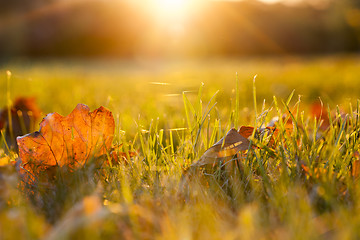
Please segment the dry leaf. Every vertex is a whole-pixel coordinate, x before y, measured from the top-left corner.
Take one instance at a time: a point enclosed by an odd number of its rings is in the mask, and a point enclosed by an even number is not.
[[[39,108],[36,103],[35,98],[23,97],[18,97],[14,102],[9,111],[8,107],[3,108],[0,113],[0,129],[6,128],[6,141],[10,148],[16,148],[16,137],[26,134],[30,132],[34,131],[36,125],[41,115],[41,112]],[[12,133],[10,130],[10,120],[11,118],[11,123]],[[10,117],[8,116],[10,111]]]
[[[120,151],[120,149],[122,146],[122,144],[116,146],[111,149],[110,154],[111,165],[117,165],[121,163],[122,162],[126,164],[130,163],[128,158],[131,158],[139,154],[137,152],[127,151],[129,152],[124,152]],[[110,165],[109,161],[106,163]]]
[[[267,128],[262,128],[257,130],[256,133],[259,134],[266,134],[266,133],[271,136],[268,142],[268,146],[275,149],[277,140],[279,133],[279,129],[278,129],[274,127],[265,127]],[[255,127],[247,126],[241,126],[239,132],[243,137],[248,138],[253,134],[254,128]],[[291,134],[292,130],[292,123],[289,123],[289,126],[286,126],[286,134]],[[291,124],[291,129],[290,127]]]
[[[271,135],[271,137],[268,143],[268,146],[272,148],[276,148],[279,138],[281,132],[279,124],[279,117],[274,117],[270,122],[265,129],[266,129],[272,132]],[[289,136],[293,133],[294,127],[293,121],[292,118],[287,116],[288,115],[283,115],[282,118],[284,129],[284,134],[285,136]]]
[[[77,169],[85,164],[89,159],[98,157],[106,153],[111,147],[115,126],[113,116],[111,112],[105,108],[101,107],[91,112],[88,106],[79,103],[76,107],[68,116],[64,117],[56,113],[49,114],[44,118],[40,124],[40,130],[36,132],[17,138],[19,149],[19,154],[23,168],[35,176],[41,171],[47,170],[51,171],[52,168],[57,166],[62,167],[66,166],[71,170]]]
[[[360,174],[360,155],[358,151],[355,151],[354,154],[353,153],[355,159],[352,164],[351,175],[356,179],[358,179]]]
[[[255,127],[247,126],[241,126],[239,130],[239,132],[243,137],[248,138],[253,134],[254,128]]]
[[[323,106],[322,102],[316,102],[311,105],[311,115],[319,121],[320,119],[322,122],[320,126],[320,130],[324,131],[330,127],[330,123],[329,119],[328,112]]]
[[[213,168],[217,163],[224,162],[228,163],[235,155],[239,155],[239,152],[249,150],[250,142],[247,138],[240,134],[237,130],[233,128],[226,135],[226,136],[216,143],[205,152],[198,161],[192,164],[189,168],[184,170],[183,174],[180,181],[179,188],[181,193],[181,197],[186,197],[189,193],[189,188],[194,177],[201,177],[196,179],[200,180],[201,184],[208,187],[209,183],[208,180],[199,170],[205,167],[209,167]],[[225,164],[225,171],[229,173],[234,166],[234,162],[230,162],[230,164]],[[248,131],[251,127],[247,128]]]
[[[268,129],[272,131],[272,135],[269,141],[268,145],[272,148],[276,148],[278,141],[279,141],[280,129],[275,127],[268,127]],[[288,124],[284,125],[284,135],[288,136],[289,138],[293,132],[293,127],[292,123],[286,123]],[[285,147],[287,146],[285,143]],[[298,144],[299,146],[299,141]]]
[[[191,166],[201,166],[209,164],[213,164],[213,165],[217,163],[219,159],[233,156],[240,151],[244,151],[249,148],[250,142],[247,138],[243,137],[236,129],[231,129],[226,135],[226,136],[216,143],[203,154],[199,161],[198,161]]]

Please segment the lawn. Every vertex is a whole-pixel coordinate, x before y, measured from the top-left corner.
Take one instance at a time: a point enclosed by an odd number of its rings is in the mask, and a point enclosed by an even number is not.
[[[103,165],[94,160],[74,171],[63,168],[55,169],[55,179],[48,179],[31,189],[25,186],[12,163],[19,157],[16,151],[8,151],[3,136],[0,142],[0,239],[257,239],[358,239],[360,235],[360,188],[358,184],[360,165],[358,134],[360,124],[358,120],[360,83],[360,60],[358,56],[337,56],[315,57],[268,57],[260,58],[151,61],[87,60],[19,60],[0,65],[0,102],[2,106],[19,96],[35,96],[44,118],[47,113],[56,112],[66,117],[79,102],[88,105],[92,111],[102,105],[112,112],[115,122],[114,145],[120,145],[118,150],[126,156],[117,163],[106,163],[111,156],[105,156]],[[259,130],[249,135],[250,146],[245,150],[226,158],[216,158],[215,164],[194,165],[212,145],[225,136],[229,129],[254,125]],[[322,114],[312,112],[313,103],[323,103],[322,121],[316,118]],[[275,124],[277,131],[262,129],[275,117],[280,118]],[[11,77],[7,80],[6,70],[11,71]],[[325,119],[330,119],[326,127]]]

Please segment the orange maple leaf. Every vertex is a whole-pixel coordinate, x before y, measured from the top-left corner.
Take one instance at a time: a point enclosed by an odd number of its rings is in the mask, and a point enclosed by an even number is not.
[[[56,113],[48,114],[41,122],[39,131],[17,138],[17,142],[19,147],[19,153],[21,164],[26,173],[30,173],[30,179],[24,179],[27,180],[33,179],[40,171],[49,170],[56,166],[69,168],[70,170],[74,170],[84,165],[89,159],[98,157],[105,154],[111,147],[115,128],[115,124],[113,116],[111,112],[105,108],[101,107],[91,112],[88,106],[79,103],[76,107],[68,116],[64,117]]]

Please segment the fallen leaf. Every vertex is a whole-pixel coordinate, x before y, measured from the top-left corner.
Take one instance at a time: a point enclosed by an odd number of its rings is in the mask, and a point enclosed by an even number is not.
[[[39,131],[17,138],[17,142],[19,146],[19,154],[22,166],[25,171],[32,180],[41,171],[50,170],[57,166],[62,167],[66,166],[69,170],[74,170],[84,165],[90,159],[106,154],[111,148],[115,126],[113,115],[107,108],[101,107],[91,112],[88,106],[79,103],[76,107],[68,116],[64,117],[56,113],[48,114],[41,122]]]
[[[229,172],[234,168],[235,164],[241,164],[236,161],[234,162],[228,162],[236,155],[236,159],[241,157],[240,151],[247,151],[250,145],[250,141],[236,130],[233,128],[227,132],[226,136],[209,148],[205,152],[198,161],[192,164],[189,168],[185,169],[182,175],[179,186],[180,192],[180,196],[186,198],[189,194],[189,189],[192,184],[191,182],[195,179],[198,180],[201,185],[209,187],[209,179],[204,174],[203,170],[212,172],[214,166],[219,163],[230,163],[225,165],[225,172]],[[247,127],[246,130],[251,130],[251,127]],[[240,169],[243,166],[238,165]],[[243,130],[245,137],[248,133],[245,134]],[[212,168],[210,169],[204,170],[207,168]]]
[[[311,105],[311,115],[318,121],[322,121],[320,126],[320,130],[324,131],[330,127],[330,123],[329,119],[328,112],[323,106],[322,102],[316,102]]]
[[[239,132],[243,137],[248,138],[253,134],[254,128],[255,127],[247,126],[241,126],[239,130]]]
[[[34,131],[36,125],[41,115],[41,111],[36,103],[35,98],[31,97],[18,97],[10,107],[11,108],[5,107],[0,111],[0,129],[6,129],[6,142],[10,148],[17,148],[16,141],[16,137],[26,134],[30,132]]]
[[[270,139],[268,144],[271,148],[275,148],[276,147],[280,137],[279,138],[281,131],[279,128],[272,128],[272,135]],[[291,123],[284,125],[284,135],[288,137],[293,133],[293,127],[292,123]],[[286,147],[287,147],[287,144],[283,145]],[[298,141],[298,147],[300,143]]]
[[[215,165],[218,161],[220,159],[233,156],[240,151],[248,150],[250,144],[249,140],[241,135],[237,130],[233,128],[226,135],[226,136],[216,143],[205,152],[197,162],[191,166],[201,166],[211,164]]]
[[[360,155],[358,151],[355,151],[354,153],[354,157],[355,159],[352,164],[351,173],[352,176],[356,179],[358,179],[360,175]]]
[[[121,143],[119,146],[116,146],[112,148],[110,152],[110,156],[111,164],[113,165],[117,165],[123,162],[126,164],[128,164],[129,159],[127,158],[131,158],[137,155],[139,153],[130,151],[126,152],[121,151],[120,149],[122,145]],[[109,161],[106,162],[109,164]]]
[[[280,139],[280,137],[281,129],[279,123],[279,117],[274,117],[270,122],[265,129],[271,131],[271,138],[269,139],[268,146],[272,148],[276,148],[277,144]],[[284,130],[284,135],[286,136],[290,136],[293,132],[294,126],[292,118],[284,114],[282,117],[283,124]]]
[[[286,114],[284,114],[281,118],[283,122],[284,125],[291,125],[293,124],[293,120],[292,120],[291,116],[289,116]],[[274,127],[278,125],[279,123],[279,119],[280,119],[277,115],[275,118],[274,116],[268,124],[267,127]],[[293,111],[292,115],[294,116],[295,114]]]
[[[261,128],[256,131],[257,134],[259,134],[263,135],[267,133],[270,138],[267,145],[272,148],[275,148],[278,138],[279,133],[279,129],[275,127],[264,127],[266,128]],[[254,128],[255,127],[247,126],[241,126],[239,132],[243,137],[248,138],[253,134]],[[285,130],[286,134],[291,134],[292,130],[292,123],[290,122],[286,125]]]

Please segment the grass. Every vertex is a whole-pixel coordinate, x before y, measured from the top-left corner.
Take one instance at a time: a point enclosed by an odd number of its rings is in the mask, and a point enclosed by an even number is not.
[[[56,111],[66,116],[78,103],[87,103],[93,110],[103,104],[113,112],[116,124],[114,144],[122,144],[122,151],[139,151],[128,163],[98,168],[92,164],[73,173],[61,169],[52,189],[39,186],[36,198],[28,199],[19,186],[19,177],[11,165],[0,166],[0,239],[84,239],[330,239],[357,239],[360,235],[360,189],[354,169],[357,163],[359,121],[358,114],[359,64],[357,57],[329,57],[308,59],[294,58],[289,59],[209,60],[204,62],[155,64],[144,63],[90,62],[83,64],[79,62],[47,62],[15,63],[2,67],[0,102],[6,105],[8,92],[13,97],[21,95],[35,95],[44,113]],[[279,142],[273,150],[266,145],[270,137],[253,135],[250,142],[258,148],[250,148],[244,156],[230,160],[234,167],[225,168],[220,164],[197,171],[200,178],[193,177],[182,185],[181,177],[185,170],[232,127],[238,128],[242,125],[260,126],[275,117],[279,116]],[[331,127],[324,132],[310,114],[309,106],[320,95],[325,106],[332,110]],[[287,135],[282,115],[290,111],[295,131]],[[1,157],[8,156],[15,161],[16,155],[8,153],[2,138]],[[6,70],[11,70],[10,89],[6,90]],[[349,114],[346,119],[340,117],[341,110]],[[255,85],[252,77],[257,74]],[[308,166],[306,172],[301,165]]]

